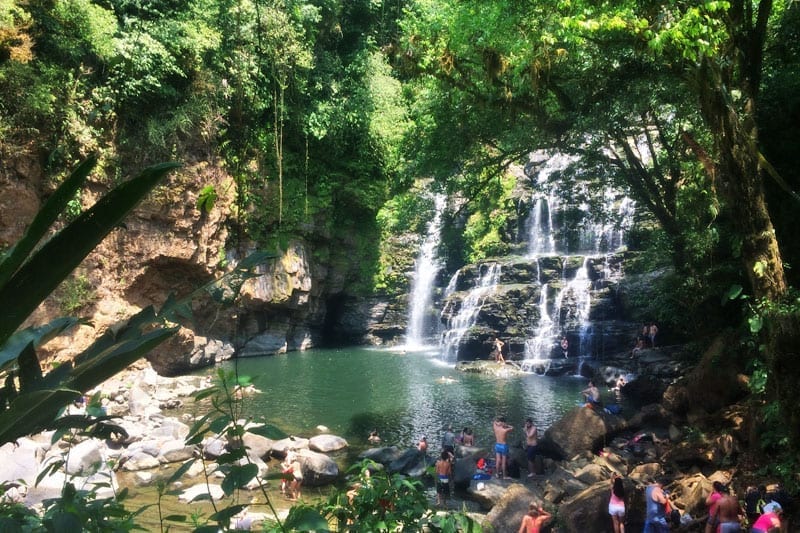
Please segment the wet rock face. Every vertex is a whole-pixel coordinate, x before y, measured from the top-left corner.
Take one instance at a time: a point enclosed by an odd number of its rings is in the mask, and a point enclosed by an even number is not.
[[[594,257],[553,255],[535,258],[510,258],[464,266],[453,278],[450,285],[451,292],[444,297],[441,315],[442,328],[451,333],[445,333],[445,344],[452,342],[451,351],[459,362],[489,358],[495,336],[505,341],[504,358],[515,360],[530,358],[533,349],[541,358],[564,359],[579,356],[596,356],[630,349],[637,325],[627,320],[618,289],[626,253]],[[567,338],[566,358],[560,342],[561,335]],[[490,280],[491,269],[498,269]],[[533,341],[539,343],[532,349]]]

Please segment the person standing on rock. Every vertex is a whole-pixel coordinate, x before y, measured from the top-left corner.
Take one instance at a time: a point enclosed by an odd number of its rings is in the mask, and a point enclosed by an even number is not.
[[[614,533],[625,533],[625,525],[624,523],[626,510],[625,503],[625,493],[623,481],[619,474],[613,473],[611,483],[611,493],[608,507],[608,511],[612,519],[612,524]]]
[[[505,343],[496,337],[493,342],[493,349],[492,354],[496,362],[503,364],[506,363],[502,353],[503,347]]]
[[[569,354],[569,342],[566,336],[562,336],[560,342],[560,347],[564,358],[568,358]]]
[[[509,452],[509,448],[507,442],[508,434],[513,430],[513,426],[507,424],[503,416],[498,416],[493,422],[493,430],[495,437],[496,470],[498,478],[504,478],[508,476],[507,467],[507,461]]]
[[[646,512],[644,528],[642,533],[668,533],[669,527],[666,516],[667,495],[663,489],[664,483],[664,479],[660,479],[655,482],[647,486],[645,490]]]
[[[540,533],[542,526],[553,516],[539,506],[533,503],[529,504],[529,511],[523,518],[518,533]]]
[[[528,478],[532,478],[536,473],[535,463],[538,447],[538,431],[531,418],[527,418],[524,426],[524,430],[526,438],[526,454],[528,465]]]
[[[648,329],[648,335],[650,343],[650,348],[655,348],[655,339],[658,332],[658,328],[654,321],[653,323],[651,323]]]
[[[436,483],[437,505],[442,506],[446,506],[450,493],[450,483],[452,475],[452,467],[451,456],[448,452],[443,450],[439,460],[435,463],[435,468],[437,476]]]

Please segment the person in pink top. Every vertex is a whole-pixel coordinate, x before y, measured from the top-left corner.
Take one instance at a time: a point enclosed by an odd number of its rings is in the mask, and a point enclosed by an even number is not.
[[[705,533],[716,533],[719,522],[718,509],[717,509],[719,501],[722,498],[724,490],[724,485],[718,481],[714,481],[712,491],[706,499],[706,505],[708,508],[708,517],[705,529]]]
[[[773,501],[766,504],[763,509],[763,513],[756,521],[753,525],[751,531],[753,533],[766,533],[770,532],[775,528],[781,529],[780,515],[782,512],[782,507],[778,503]]]
[[[608,507],[608,511],[612,519],[614,533],[624,533],[625,529],[624,523],[626,510],[625,505],[625,493],[623,481],[619,474],[613,473],[611,480],[611,493]]]

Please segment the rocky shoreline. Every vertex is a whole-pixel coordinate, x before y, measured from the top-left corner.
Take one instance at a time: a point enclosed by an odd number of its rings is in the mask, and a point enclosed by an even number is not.
[[[701,434],[694,428],[703,427],[710,414],[703,409],[729,400],[709,396],[714,387],[705,391],[703,406],[685,402],[693,396],[693,375],[705,368],[702,363],[691,371],[680,362],[679,349],[646,350],[634,361],[627,353],[582,367],[583,371],[610,388],[620,375],[635,376],[621,391],[645,404],[627,417],[602,410],[577,406],[544,432],[540,442],[542,469],[527,477],[525,453],[520,440],[511,443],[510,479],[475,479],[477,459],[494,457],[488,447],[458,447],[455,469],[455,488],[459,496],[477,503],[481,510],[475,517],[496,532],[515,531],[530,502],[536,501],[552,511],[559,531],[587,531],[586,524],[594,524],[592,531],[611,531],[606,507],[612,473],[624,477],[628,496],[628,528],[640,528],[644,519],[643,488],[657,476],[669,475],[673,506],[682,513],[682,531],[699,531],[705,511],[705,500],[715,480],[731,486],[740,498],[744,484],[753,480],[742,478],[736,463],[752,445],[742,405],[734,404],[716,413],[716,431]],[[126,433],[112,440],[90,439],[52,442],[52,433],[31,436],[0,448],[0,476],[5,480],[23,480],[12,495],[33,507],[46,498],[57,497],[67,478],[81,485],[99,480],[117,486],[116,473],[127,472],[137,485],[152,485],[162,476],[165,465],[177,465],[193,457],[203,456],[179,481],[180,500],[187,503],[201,494],[222,498],[215,461],[231,444],[221,435],[208,435],[199,446],[186,446],[185,440],[196,417],[188,411],[177,414],[193,394],[211,384],[204,376],[161,377],[145,362],[111,379],[100,387],[104,409]],[[306,486],[326,486],[341,479],[339,467],[331,455],[348,447],[346,440],[318,427],[307,436],[273,440],[248,430],[243,439],[251,462],[259,467],[260,478],[292,449],[296,451],[303,468]],[[426,479],[426,468],[435,462],[436,449],[429,456],[413,450],[384,447],[368,449],[359,456],[381,464],[389,471]],[[518,372],[513,366],[475,361],[467,371]],[[64,466],[35,486],[35,478],[47,465],[65,458]],[[721,390],[732,390],[729,380]],[[646,403],[651,397],[662,400]]]

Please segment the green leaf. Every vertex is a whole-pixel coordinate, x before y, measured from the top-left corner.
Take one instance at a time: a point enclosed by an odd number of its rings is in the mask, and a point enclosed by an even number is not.
[[[198,196],[197,205],[198,210],[207,213],[211,211],[217,198],[217,194],[214,185],[206,185],[200,192]]]
[[[19,395],[6,410],[0,413],[0,444],[14,441],[23,436],[41,431],[46,428],[51,427],[60,409],[65,405],[80,397],[80,393],[73,390],[60,389],[56,390],[41,390]]]
[[[249,482],[255,478],[258,473],[258,467],[254,464],[246,464],[244,465],[232,465],[229,471],[225,476],[221,485],[223,490],[226,495],[231,495],[237,489],[245,487]]]
[[[287,531],[330,531],[329,526],[324,517],[320,515],[318,511],[310,507],[304,506],[294,506],[284,522],[284,529]]]
[[[17,360],[19,368],[19,388],[21,393],[37,389],[42,384],[43,378],[41,368],[39,364],[38,357],[32,343],[29,343],[20,354]]]
[[[211,515],[209,519],[217,522],[223,524],[227,524],[231,518],[249,506],[246,504],[240,504],[238,505],[233,505],[223,509]]]
[[[193,465],[197,459],[192,458],[186,461],[167,479],[166,484],[171,485],[182,477]]]
[[[67,206],[70,201],[82,186],[97,162],[97,157],[93,154],[80,164],[49,198],[39,211],[21,239],[4,255],[0,264],[0,288],[4,285],[24,262],[39,242],[47,233],[50,228]]]
[[[763,326],[762,318],[759,315],[748,317],[748,321],[751,333],[756,334],[760,332]]]
[[[0,351],[0,369],[2,369],[7,363],[16,359],[27,345],[33,343],[34,347],[37,347],[78,323],[85,322],[79,319],[68,317],[63,317],[55,320],[45,325],[35,327],[31,327],[15,332],[5,343]]]
[[[140,175],[114,188],[46,243],[0,286],[0,309],[4,309],[4,316],[0,324],[0,344],[4,343],[38,306],[126,216],[168,172],[178,167],[178,163],[166,163],[147,168]]]
[[[733,284],[728,290],[726,294],[724,295],[722,303],[724,305],[727,301],[736,299],[741,295],[743,291],[743,287],[738,284]]]
[[[186,515],[177,514],[174,514],[164,517],[164,520],[175,522],[182,522],[180,523],[186,522],[188,518]]]

